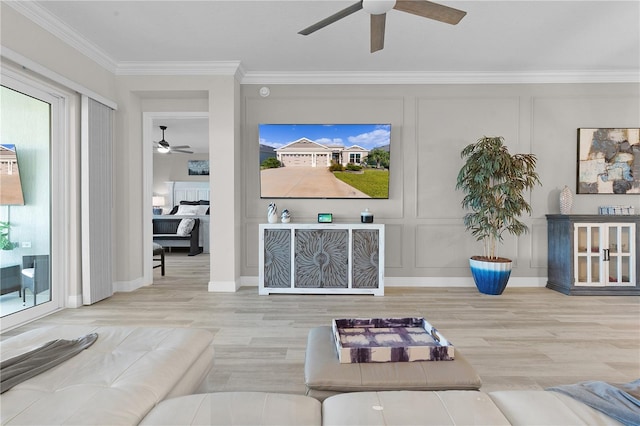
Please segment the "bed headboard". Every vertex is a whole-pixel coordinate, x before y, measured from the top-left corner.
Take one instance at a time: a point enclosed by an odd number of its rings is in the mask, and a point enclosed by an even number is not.
[[[210,195],[209,182],[176,181],[172,182],[166,182],[168,191],[168,196],[167,205],[172,207],[176,205],[181,201],[189,201],[210,200]]]

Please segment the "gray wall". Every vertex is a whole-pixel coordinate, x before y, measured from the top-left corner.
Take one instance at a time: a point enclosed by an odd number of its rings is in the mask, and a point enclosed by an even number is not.
[[[337,85],[293,85],[271,86],[271,95],[266,98],[259,97],[257,84],[242,86],[243,111],[242,132],[244,234],[242,276],[249,277],[258,275],[258,224],[266,220],[266,209],[270,201],[275,201],[280,209],[288,208],[295,222],[315,222],[317,212],[332,212],[339,222],[359,221],[359,212],[368,207],[374,214],[376,222],[386,224],[386,284],[391,285],[469,285],[468,256],[481,253],[482,247],[464,229],[462,222],[461,192],[455,190],[456,175],[462,164],[459,154],[463,147],[484,135],[503,135],[511,153],[533,152],[538,158],[538,170],[542,183],[530,196],[534,214],[523,219],[530,226],[530,233],[519,238],[507,236],[499,254],[514,259],[513,282],[523,285],[543,285],[546,281],[547,243],[545,214],[559,213],[558,194],[566,183],[575,191],[577,160],[577,127],[640,127],[639,87],[633,84],[563,84],[523,85],[392,85],[369,86]],[[345,200],[259,199],[259,172],[258,123],[353,123],[392,123],[390,199],[386,200]],[[598,205],[613,204],[633,205],[640,210],[640,197],[631,195],[579,195],[574,197],[574,213],[596,213]]]
[[[220,215],[212,215],[212,264],[212,281],[234,286],[239,275],[257,283],[258,224],[265,221],[268,201],[259,199],[257,124],[262,123],[325,122],[390,122],[392,126],[391,199],[372,202],[336,200],[276,200],[280,208],[290,208],[294,221],[314,221],[317,211],[332,211],[340,221],[355,221],[363,207],[375,213],[376,222],[387,224],[386,283],[449,285],[459,279],[468,284],[467,257],[481,249],[462,227],[461,194],[454,190],[455,175],[461,164],[459,149],[486,133],[503,135],[513,152],[536,152],[543,185],[532,192],[533,216],[526,219],[533,232],[516,240],[509,239],[501,253],[515,259],[514,277],[531,277],[527,282],[544,282],[546,273],[546,213],[558,213],[558,191],[566,184],[575,187],[577,127],[640,127],[640,85],[632,84],[458,85],[272,85],[270,97],[260,98],[257,85],[241,86],[230,76],[116,76],[10,8],[0,4],[2,45],[73,81],[117,102],[115,168],[114,172],[116,225],[115,238],[118,244],[114,265],[115,280],[133,287],[143,285],[143,227],[149,222],[144,215],[151,214],[143,199],[142,113],[146,111],[188,111],[183,94],[194,98],[199,111],[210,111],[210,143],[217,156],[211,178],[213,199],[223,206]],[[632,196],[580,196],[575,196],[575,213],[594,213],[603,204],[632,204],[640,211],[640,199]],[[70,285],[68,296],[77,295],[75,287]],[[79,133],[77,123],[71,125],[74,133]],[[171,97],[167,102],[156,100]]]

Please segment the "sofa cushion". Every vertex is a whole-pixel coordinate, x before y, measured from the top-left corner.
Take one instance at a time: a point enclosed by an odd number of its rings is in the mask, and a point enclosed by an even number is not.
[[[496,405],[513,425],[535,425],[539,426],[550,425],[622,425],[612,418],[566,395],[557,392],[536,390],[512,390],[508,391],[498,391],[490,392],[489,395]]]
[[[509,425],[508,421],[495,405],[487,394],[477,391],[389,391],[385,392],[356,392],[337,395],[328,398],[323,402],[322,409],[323,425],[361,425],[365,426],[390,425],[496,425]]]
[[[291,425],[322,425],[320,402],[312,398],[299,395],[255,392],[225,392],[193,395],[170,399],[163,401],[149,413],[141,423],[143,425]]]
[[[53,339],[72,339],[91,333],[98,333],[98,338],[93,345],[67,361],[39,375],[17,385],[0,396],[0,423],[4,425],[21,424],[136,424],[159,402],[170,395],[182,395],[196,391],[210,370],[213,358],[212,335],[207,330],[121,327],[72,326],[52,326],[35,329],[0,342],[0,352],[2,359],[8,359],[33,349]]]

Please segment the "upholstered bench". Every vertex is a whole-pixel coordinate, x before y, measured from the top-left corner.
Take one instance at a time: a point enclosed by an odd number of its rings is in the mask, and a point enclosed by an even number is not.
[[[308,336],[304,370],[307,395],[322,400],[338,393],[368,391],[421,390],[478,390],[482,383],[478,374],[456,347],[454,361],[426,361],[340,364],[332,334],[331,326],[312,328]]]

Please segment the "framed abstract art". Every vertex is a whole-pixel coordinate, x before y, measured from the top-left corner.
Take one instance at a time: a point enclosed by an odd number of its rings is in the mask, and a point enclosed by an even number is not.
[[[640,129],[636,128],[578,128],[578,159],[577,194],[640,194]]]

